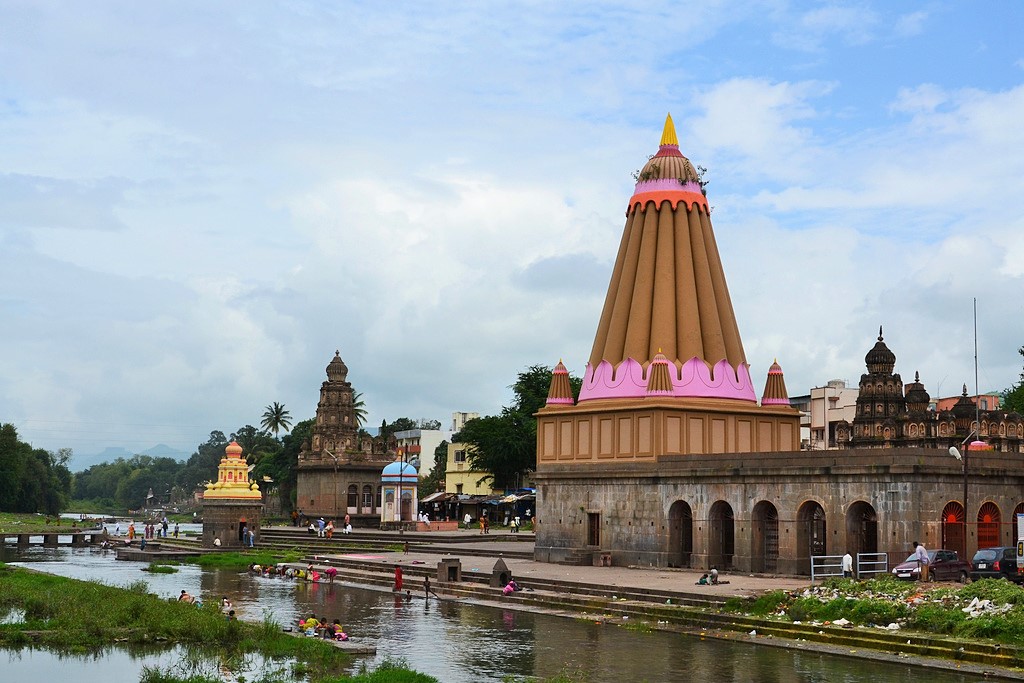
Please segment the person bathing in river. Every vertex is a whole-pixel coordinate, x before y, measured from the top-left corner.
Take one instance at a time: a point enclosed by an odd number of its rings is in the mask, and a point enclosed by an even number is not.
[[[348,641],[349,637],[343,628],[338,619],[334,619],[332,625],[333,639],[339,641]]]

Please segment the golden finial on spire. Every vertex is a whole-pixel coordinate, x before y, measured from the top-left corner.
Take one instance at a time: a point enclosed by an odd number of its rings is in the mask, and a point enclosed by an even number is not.
[[[674,145],[678,146],[678,140],[674,124],[670,113],[667,115],[661,140],[659,145]]]

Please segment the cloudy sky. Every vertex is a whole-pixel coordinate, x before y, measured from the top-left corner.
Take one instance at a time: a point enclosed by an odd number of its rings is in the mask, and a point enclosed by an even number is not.
[[[215,428],[228,432],[259,419],[265,405],[280,400],[299,419],[313,416],[325,366],[339,348],[374,425],[402,416],[449,421],[452,410],[493,413],[510,400],[515,373],[538,362],[584,373],[633,184],[632,174],[656,151],[666,112],[673,113],[684,155],[706,168],[713,219],[745,347],[758,387],[777,356],[793,395],[837,377],[856,383],[881,324],[905,382],[918,370],[932,395],[974,391],[972,301],[977,296],[981,390],[1005,389],[1021,374],[1024,319],[1024,4],[995,1],[978,13],[970,3],[614,2],[63,3],[0,1],[0,416],[35,446],[93,454],[111,446],[140,451],[160,442],[189,453]]]

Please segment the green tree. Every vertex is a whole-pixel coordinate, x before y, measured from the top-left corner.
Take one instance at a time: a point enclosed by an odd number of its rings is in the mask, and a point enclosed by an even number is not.
[[[225,449],[229,442],[222,431],[216,430],[211,432],[207,441],[199,446],[189,459],[184,468],[178,473],[177,484],[187,491],[193,491],[199,484],[215,480],[218,475],[218,464],[225,454]]]
[[[266,432],[260,430],[251,425],[246,425],[230,435],[229,440],[237,442],[243,448],[243,455],[249,463],[255,463],[270,454],[280,450],[281,444],[277,439],[272,437]]]
[[[405,417],[399,417],[390,424],[382,421],[380,436],[387,438],[397,433],[395,432],[413,430],[419,428],[419,423],[415,420]]]
[[[304,444],[310,442],[315,418],[297,422],[291,432],[283,437],[280,449],[260,459],[253,469],[252,476],[260,485],[261,489],[271,490],[276,487],[279,491],[284,505],[295,507],[295,497],[298,455]],[[265,481],[263,477],[268,477],[270,481]]]
[[[453,440],[473,446],[466,454],[473,469],[488,473],[482,480],[493,479],[494,488],[510,489],[520,486],[524,474],[536,468],[536,420],[533,415],[545,404],[551,380],[552,369],[542,365],[533,365],[518,375],[515,383],[510,387],[514,393],[513,404],[502,409],[501,415],[485,417],[469,421]],[[576,398],[582,384],[582,380],[570,375],[570,385]]]
[[[433,455],[433,467],[426,477],[421,478],[418,490],[418,494],[420,498],[424,497],[444,489],[445,478],[447,463],[448,441],[442,440],[440,444],[435,448]]]
[[[273,404],[266,407],[262,417],[261,426],[266,430],[273,433],[276,438],[281,430],[288,431],[292,424],[289,411],[285,409],[285,405],[275,402]]]
[[[3,474],[0,478],[0,510],[13,511],[15,503],[27,463],[27,454],[31,449],[29,445],[23,443],[19,440],[14,424],[1,424],[0,429],[0,470]]]
[[[1002,409],[1008,412],[1016,412],[1019,414],[1024,414],[1024,371],[1020,376],[1020,380],[1013,386],[1005,390],[1002,395]],[[1020,355],[1024,357],[1024,345],[1019,350]]]
[[[0,511],[23,512],[42,512],[48,514],[59,514],[64,508],[71,493],[72,477],[66,466],[72,452],[68,449],[62,449],[56,454],[40,449],[33,449],[30,444],[21,442],[13,425],[0,423]]]
[[[356,427],[361,428],[365,423],[367,413],[364,402],[362,398],[362,393],[355,393],[353,397],[353,411]]]

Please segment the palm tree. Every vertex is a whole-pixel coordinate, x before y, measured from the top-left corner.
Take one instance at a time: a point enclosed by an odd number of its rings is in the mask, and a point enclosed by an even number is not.
[[[286,431],[290,429],[292,422],[290,416],[290,412],[286,410],[284,405],[276,402],[271,405],[266,407],[262,417],[261,426],[265,429],[274,433],[276,437],[282,429]]]
[[[367,414],[361,393],[355,393],[353,399],[352,408],[357,429],[362,427],[365,422]]]

